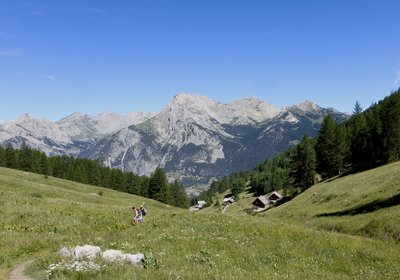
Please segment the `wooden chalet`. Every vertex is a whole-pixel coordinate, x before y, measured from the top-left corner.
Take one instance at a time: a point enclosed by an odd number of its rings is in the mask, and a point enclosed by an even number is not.
[[[271,205],[272,204],[282,199],[283,197],[281,194],[275,191],[269,195],[265,195],[257,197],[252,203],[253,206],[252,207],[254,212],[260,212],[265,210],[269,208]]]
[[[234,203],[236,201],[232,198],[234,197],[230,197],[228,198],[224,198],[223,201],[223,205],[230,205]]]
[[[272,202],[269,199],[267,195],[263,195],[265,196],[260,196],[255,199],[252,203],[253,207],[253,209],[265,208],[269,206]]]
[[[269,195],[268,199],[272,202],[276,202],[282,199],[284,197],[281,194],[275,191],[270,195]]]

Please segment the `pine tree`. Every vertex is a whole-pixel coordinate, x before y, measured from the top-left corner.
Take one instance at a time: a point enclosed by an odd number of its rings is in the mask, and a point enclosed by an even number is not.
[[[362,108],[357,100],[354,108],[353,115],[357,115],[361,113],[362,112]]]
[[[127,186],[126,190],[128,193],[140,195],[140,177],[131,172],[130,171],[127,175],[127,177],[126,182]]]
[[[19,150],[18,163],[18,169],[25,171],[36,172],[38,172],[38,167],[35,163],[35,160],[33,151],[29,147],[24,144],[23,144]]]
[[[382,104],[383,108],[382,113],[383,126],[382,131],[382,136],[384,156],[384,160],[387,161],[398,159],[400,158],[400,90],[387,97],[384,100]]]
[[[4,148],[0,146],[0,167],[5,167],[6,165],[6,161],[5,150]]]
[[[16,150],[9,144],[6,148],[5,152],[6,166],[7,167],[16,169],[18,166],[18,151]]]
[[[305,190],[314,184],[315,177],[316,157],[315,151],[311,141],[306,134],[301,141],[296,147],[291,157],[291,164],[292,166],[290,174],[293,180],[293,185],[299,188],[304,191]]]
[[[189,200],[184,188],[184,186],[178,181],[174,181],[171,185],[171,191],[174,203],[172,204],[175,206],[182,208],[188,208],[189,206]]]
[[[237,178],[232,181],[232,184],[231,191],[233,195],[235,200],[239,200],[239,194],[244,191],[246,183],[244,179],[242,178]]]
[[[40,159],[39,168],[41,174],[45,175],[45,179],[46,178],[49,176],[50,172],[49,162],[48,158],[45,153],[41,153]]]
[[[157,168],[150,178],[149,187],[149,197],[162,202],[170,204],[173,200],[172,196],[167,179],[165,171],[161,168]]]
[[[368,153],[368,148],[370,143],[370,140],[366,117],[365,118],[365,114],[360,114],[356,116],[351,120],[350,135],[350,159],[351,163],[358,165],[364,165],[370,162],[370,153]]]
[[[139,186],[139,195],[146,197],[151,197],[149,193],[150,178],[146,176],[142,176],[140,177]]]
[[[345,149],[341,149],[339,146],[345,145],[344,135],[337,136],[339,132],[340,134],[342,130],[338,130],[335,122],[331,116],[328,116],[324,118],[318,137],[315,149],[317,157],[318,166],[318,171],[326,177],[338,175],[343,167],[343,161],[345,157]]]
[[[344,167],[349,151],[349,143],[348,143],[346,127],[344,126],[336,126],[335,133],[336,147],[336,151],[335,162],[337,166],[338,171],[339,175],[344,169]]]

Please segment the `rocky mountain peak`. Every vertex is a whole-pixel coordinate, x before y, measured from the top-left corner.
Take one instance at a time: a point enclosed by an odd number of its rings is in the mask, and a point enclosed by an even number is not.
[[[14,122],[17,123],[21,123],[33,120],[34,118],[31,114],[27,113],[25,113],[23,114],[17,118]]]
[[[307,101],[302,102],[291,107],[290,108],[294,109],[298,109],[305,112],[316,111],[321,110],[321,106],[320,108],[315,102],[309,100],[305,100]]]
[[[80,122],[84,120],[84,119],[88,119],[90,118],[89,115],[78,112],[76,112],[72,114],[65,117],[61,119],[57,122],[58,124],[73,123]]]
[[[120,168],[125,171],[133,171],[139,174],[149,174],[159,166],[164,167],[168,172],[188,185],[210,182],[213,178],[219,178],[235,171],[251,169],[258,163],[285,150],[302,137],[306,133],[312,136],[317,133],[324,116],[331,115],[338,121],[345,119],[346,115],[331,109],[324,109],[309,100],[280,110],[256,97],[235,100],[228,103],[217,102],[205,96],[183,93],[175,96],[161,113],[130,113],[124,116],[111,112],[105,112],[95,116],[79,113],[74,113],[54,123],[45,119],[37,119],[28,114],[21,115],[16,121],[0,124],[0,144],[4,146],[11,144],[17,147],[23,144],[39,149],[49,155],[70,155],[98,159],[108,166]]]

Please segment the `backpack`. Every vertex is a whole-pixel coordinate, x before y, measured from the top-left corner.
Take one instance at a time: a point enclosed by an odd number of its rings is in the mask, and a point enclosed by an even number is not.
[[[140,208],[140,209],[142,216],[145,216],[147,211],[146,212],[146,208],[144,206]]]

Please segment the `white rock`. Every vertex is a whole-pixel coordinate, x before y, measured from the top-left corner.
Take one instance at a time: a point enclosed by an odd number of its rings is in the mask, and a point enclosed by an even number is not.
[[[57,254],[62,257],[67,258],[71,256],[71,252],[65,247],[64,247],[58,251]]]
[[[140,254],[125,254],[125,261],[129,262],[130,264],[134,265],[138,264],[144,260],[144,254],[138,253]]]
[[[85,246],[76,246],[74,250],[73,251],[73,256],[76,258],[85,258],[83,257],[90,258],[94,258],[101,252],[101,248],[97,246],[87,245],[83,245]]]
[[[125,260],[125,256],[122,252],[118,250],[114,250],[110,249],[111,250],[107,250],[102,253],[102,258],[107,261],[110,262],[118,262],[120,263],[124,261]]]

